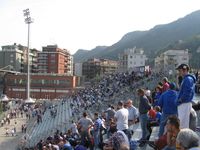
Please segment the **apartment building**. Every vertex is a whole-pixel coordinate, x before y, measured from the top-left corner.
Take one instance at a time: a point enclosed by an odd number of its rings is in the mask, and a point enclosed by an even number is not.
[[[119,71],[122,72],[128,71],[135,70],[135,68],[145,66],[145,63],[147,59],[146,55],[145,55],[143,50],[141,49],[136,49],[136,47],[133,48],[124,50],[124,52],[120,54],[119,55]]]
[[[159,56],[155,58],[155,70],[158,71],[170,71],[168,70],[174,71],[176,67],[180,64],[185,63],[185,64],[189,64],[189,54],[187,49],[185,50],[167,50],[167,51],[163,53]]]
[[[101,76],[111,74],[117,71],[118,66],[118,62],[116,61],[105,59],[98,59],[94,58],[92,59],[88,59],[87,61],[83,62],[82,67],[82,73],[84,77],[85,75],[86,80],[96,78],[94,77]]]
[[[82,63],[75,63],[74,66],[74,75],[76,76],[80,76],[81,78],[82,74]]]
[[[50,73],[65,74],[72,75],[73,73],[73,58],[70,54],[68,50],[59,48],[58,47],[57,45],[47,45],[46,47],[42,47],[42,52],[39,52],[38,55],[38,71],[41,73]]]
[[[4,68],[8,70],[11,70],[19,72],[27,72],[27,47],[19,44],[14,43],[13,45],[8,45],[2,46],[2,50],[0,52],[0,68]],[[30,71],[33,72],[37,72],[37,56],[38,50],[34,49],[30,49],[29,57],[30,67]]]

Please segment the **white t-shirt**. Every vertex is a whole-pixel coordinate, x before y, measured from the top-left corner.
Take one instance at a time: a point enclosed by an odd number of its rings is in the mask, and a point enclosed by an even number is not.
[[[115,117],[117,120],[117,129],[120,130],[128,129],[128,110],[124,108],[121,109],[120,109],[115,113]]]

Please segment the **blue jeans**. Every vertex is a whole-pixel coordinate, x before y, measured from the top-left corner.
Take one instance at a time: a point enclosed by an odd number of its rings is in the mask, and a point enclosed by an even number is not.
[[[172,114],[165,114],[163,112],[160,120],[159,132],[158,135],[160,137],[163,135],[166,123],[169,116],[174,115]]]
[[[94,131],[94,143],[95,149],[97,149],[100,143],[100,130],[96,130],[98,131]]]
[[[142,136],[141,140],[146,140],[149,134],[149,130],[148,132],[147,127],[148,118],[147,114],[140,114],[139,118],[140,120],[142,132]]]

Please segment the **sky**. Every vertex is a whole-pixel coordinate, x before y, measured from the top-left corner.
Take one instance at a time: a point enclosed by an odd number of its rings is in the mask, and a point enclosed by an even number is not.
[[[148,30],[159,24],[165,24],[176,20],[192,12],[200,9],[200,0],[0,0],[0,46],[6,45],[10,45],[14,43],[21,44],[25,46],[27,45],[27,25],[24,21],[23,10],[29,7],[31,16],[34,20],[30,27],[30,47],[42,50],[42,46],[58,44],[58,47],[68,49],[73,54],[79,49],[91,50],[97,46],[109,46],[120,40],[126,33],[138,30]]]

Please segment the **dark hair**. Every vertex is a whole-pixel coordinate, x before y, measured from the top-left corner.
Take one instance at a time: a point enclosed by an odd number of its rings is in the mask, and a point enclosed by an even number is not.
[[[123,106],[123,102],[121,101],[119,101],[118,104],[119,106]]]
[[[169,124],[175,126],[178,130],[180,127],[180,121],[178,117],[174,115],[168,117],[168,121],[167,121]]]
[[[160,110],[162,109],[158,106],[155,106],[155,110],[158,112],[162,111]]]
[[[111,105],[111,108],[114,109],[114,107],[115,106]]]
[[[87,113],[85,112],[83,112],[83,117],[86,117],[87,115]]]
[[[99,115],[98,112],[95,112],[94,115],[97,116]]]
[[[138,93],[143,94],[145,93],[145,90],[141,88],[137,90]]]
[[[163,86],[163,83],[161,82],[159,82],[158,85]]]

